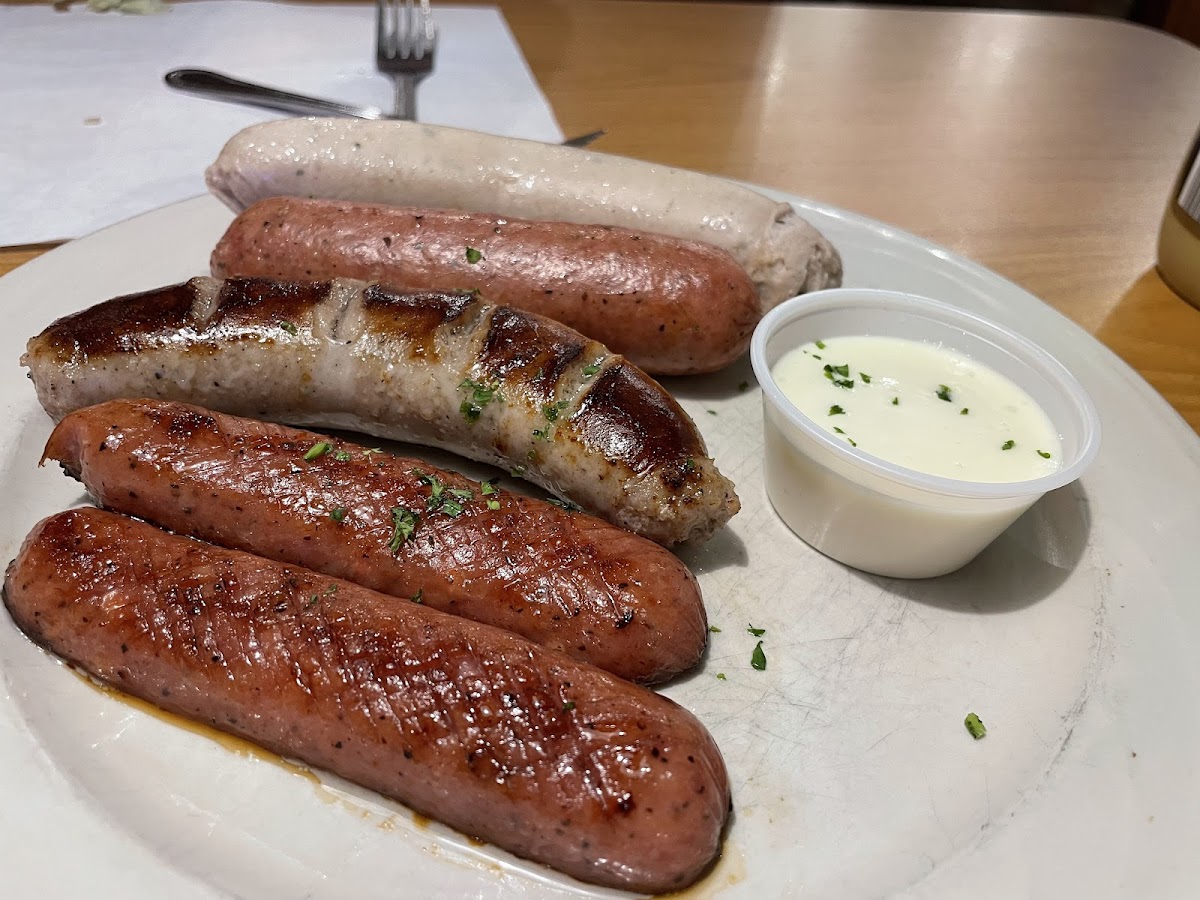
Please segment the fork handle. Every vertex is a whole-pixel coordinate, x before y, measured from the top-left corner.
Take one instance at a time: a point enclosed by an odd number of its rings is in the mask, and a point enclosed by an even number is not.
[[[395,118],[405,121],[417,121],[416,89],[419,78],[407,75],[395,75],[395,107],[394,112]]]
[[[388,117],[383,111],[372,107],[360,107],[288,92],[232,78],[213,71],[201,69],[176,69],[165,74],[164,79],[169,86],[182,91],[243,104],[303,115],[323,115],[346,116],[368,119],[383,119]]]

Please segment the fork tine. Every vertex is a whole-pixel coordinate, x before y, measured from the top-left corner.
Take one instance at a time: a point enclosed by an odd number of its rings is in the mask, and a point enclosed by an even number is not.
[[[376,68],[394,80],[396,92],[396,118],[415,120],[415,93],[417,83],[432,73],[436,44],[436,32],[429,0],[377,0]]]
[[[403,38],[401,42],[401,54],[405,59],[420,55],[417,52],[417,21],[417,10],[412,0],[405,0]]]
[[[391,48],[391,37],[393,33],[389,26],[388,17],[391,4],[388,0],[376,0],[376,52],[377,58],[388,58],[392,55]]]

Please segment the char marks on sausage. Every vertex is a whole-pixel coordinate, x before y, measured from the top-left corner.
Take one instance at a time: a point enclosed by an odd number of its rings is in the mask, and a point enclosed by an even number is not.
[[[513,471],[615,523],[666,545],[706,538],[739,509],[733,485],[716,469],[693,422],[663,388],[621,357],[559,323],[530,313],[489,306],[473,294],[404,293],[351,281],[288,283],[266,280],[197,278],[187,283],[111,301],[59,320],[30,341],[24,358],[43,406],[54,418],[110,398],[139,397],[180,400],[225,412],[304,425],[351,429],[382,437],[439,447]],[[475,391],[484,392],[471,410]]]

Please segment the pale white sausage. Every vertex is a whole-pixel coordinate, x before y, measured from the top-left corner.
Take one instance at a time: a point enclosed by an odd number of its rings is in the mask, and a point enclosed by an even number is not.
[[[535,219],[628,227],[716,245],[732,254],[753,279],[765,311],[792,295],[841,284],[842,263],[834,247],[791,207],[735,183],[704,174],[591,151],[417,123],[339,119],[288,118],[252,126],[234,136],[206,172],[209,189],[236,212],[271,196],[296,196],[463,210]]]

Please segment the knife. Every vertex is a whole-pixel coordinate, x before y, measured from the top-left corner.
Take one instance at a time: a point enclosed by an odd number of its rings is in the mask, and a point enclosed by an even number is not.
[[[236,79],[211,70],[184,68],[170,71],[164,76],[165,84],[177,90],[214,99],[296,114],[343,116],[372,120],[388,120],[396,118],[377,107],[353,105],[289,92]],[[605,130],[598,130],[562,141],[564,146],[584,147],[605,134]]]
[[[392,118],[379,108],[358,106],[297,94],[243,81],[209,70],[185,68],[170,71],[163,77],[167,85],[181,91],[226,101],[304,115],[322,115],[345,116],[373,120],[380,120]]]

